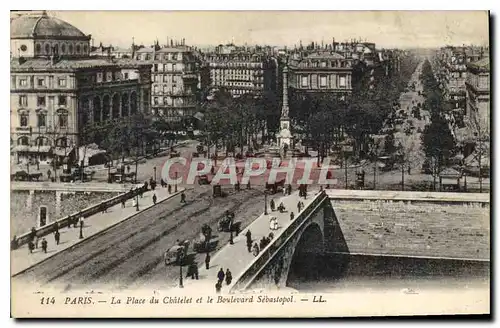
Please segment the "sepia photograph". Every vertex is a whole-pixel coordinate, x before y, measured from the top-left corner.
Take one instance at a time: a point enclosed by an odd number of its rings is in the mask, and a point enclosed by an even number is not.
[[[11,318],[278,318],[432,316],[465,314],[490,315],[491,231],[490,226],[490,84],[490,12],[484,11],[134,11],[10,10],[10,244]]]

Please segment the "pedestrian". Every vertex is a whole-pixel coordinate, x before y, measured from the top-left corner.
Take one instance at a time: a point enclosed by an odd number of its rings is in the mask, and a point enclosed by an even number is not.
[[[155,195],[154,193],[152,198],[154,205],[156,205],[157,199],[156,193]]]
[[[261,248],[262,250],[265,246],[265,239],[266,238],[262,237],[259,243],[260,250]]]
[[[217,277],[220,283],[222,283],[223,282],[225,277],[225,272],[224,274],[223,268],[220,268],[219,273],[218,271]]]
[[[106,213],[107,211],[107,210],[106,206],[104,202],[101,202],[101,213]]]
[[[232,274],[230,270],[228,269],[227,268],[225,276],[226,284],[229,285],[231,284],[232,278]]]
[[[172,185],[168,184],[168,193],[171,194],[172,189],[171,191],[171,186]]]
[[[49,168],[47,171],[47,176],[49,181],[50,181],[52,172],[51,171]]]
[[[59,223],[57,220],[54,224],[54,231],[59,232]]]
[[[209,253],[207,253],[205,259],[206,269],[208,270],[210,267],[210,257]]]
[[[144,182],[144,186],[143,190],[146,191],[148,190],[148,182],[146,181]]]
[[[246,236],[246,240],[251,242],[252,241],[252,237],[250,229],[249,231],[248,229],[245,235]]]
[[[220,293],[221,291],[221,289],[222,285],[220,281],[218,281],[215,285],[216,293]]]
[[[33,241],[29,241],[28,246],[30,254],[33,253],[34,248],[35,250],[35,246],[33,242]]]
[[[127,169],[126,167],[127,171],[127,173],[130,173],[130,169],[131,169],[130,165],[127,165]]]
[[[291,195],[292,189],[292,187],[290,183],[287,188],[287,191],[288,195]]]
[[[33,241],[35,240],[36,236],[36,231],[35,227],[32,227],[31,229],[30,236],[30,240]]]
[[[48,244],[45,238],[44,237],[41,244],[42,248],[42,249],[44,253],[47,253],[47,246]]]
[[[297,204],[297,206],[298,214],[301,210],[301,204],[300,200]]]
[[[252,251],[252,240],[248,240],[247,238],[247,249],[249,253]]]
[[[83,216],[81,216],[79,221],[80,225],[80,228],[83,228],[84,226],[84,220]]]
[[[60,235],[59,231],[55,231],[54,236],[56,244],[57,245],[59,245],[60,239]]]
[[[287,196],[287,189],[285,188],[283,188],[283,196]]]
[[[37,235],[35,238],[35,249],[38,249],[39,239],[40,239]]]
[[[273,199],[271,199],[270,203],[270,207],[272,211],[275,211],[275,203]]]
[[[126,202],[125,198],[122,198],[121,203],[121,207],[124,208],[126,207]]]
[[[133,202],[133,207],[137,207],[138,204],[137,199],[138,198],[134,197]]]
[[[184,191],[182,191],[181,194],[181,203],[185,204],[186,202],[186,197],[184,193]]]
[[[198,265],[195,261],[193,264],[194,274],[194,278],[197,280],[199,280],[199,276]]]
[[[291,221],[294,220],[294,212],[291,212],[290,215],[290,219]]]
[[[73,220],[73,227],[76,228],[77,228],[78,222],[78,217],[76,216],[74,216],[72,220]]]
[[[259,254],[259,247],[256,242],[255,244],[254,242],[253,249],[253,255],[256,256]]]

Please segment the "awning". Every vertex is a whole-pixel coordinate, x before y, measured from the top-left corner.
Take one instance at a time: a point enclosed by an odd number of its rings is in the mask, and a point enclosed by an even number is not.
[[[67,156],[73,151],[73,147],[56,147],[53,152],[55,155],[64,157]]]
[[[456,170],[452,168],[446,168],[440,172],[439,177],[444,178],[449,178],[453,179],[461,178],[462,174]]]

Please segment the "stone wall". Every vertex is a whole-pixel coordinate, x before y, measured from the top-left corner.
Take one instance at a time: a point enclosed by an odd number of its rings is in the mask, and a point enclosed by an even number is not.
[[[43,191],[21,191],[15,190],[11,192],[11,234],[18,236],[29,231],[33,227],[39,228],[39,210],[40,206],[47,206],[47,224],[70,214],[81,210],[95,204],[118,195],[118,193],[102,192],[69,192]],[[56,194],[60,197],[58,201]]]

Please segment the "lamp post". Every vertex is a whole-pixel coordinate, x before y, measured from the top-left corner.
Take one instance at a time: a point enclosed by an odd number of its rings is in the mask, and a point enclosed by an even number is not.
[[[183,248],[179,248],[178,251],[179,255],[178,253],[179,269],[180,269],[179,274],[179,288],[183,288],[183,276],[182,267],[184,254],[183,252]]]
[[[154,181],[156,181],[156,165],[154,168]]]
[[[178,188],[177,183],[178,174],[176,170],[175,174],[175,178],[176,182],[175,180],[174,192],[178,192]]]
[[[264,205],[264,215],[268,215],[267,206],[267,191],[264,191],[265,204]]]
[[[83,239],[84,238],[83,235],[83,226],[84,225],[80,224],[79,237],[79,239]]]

